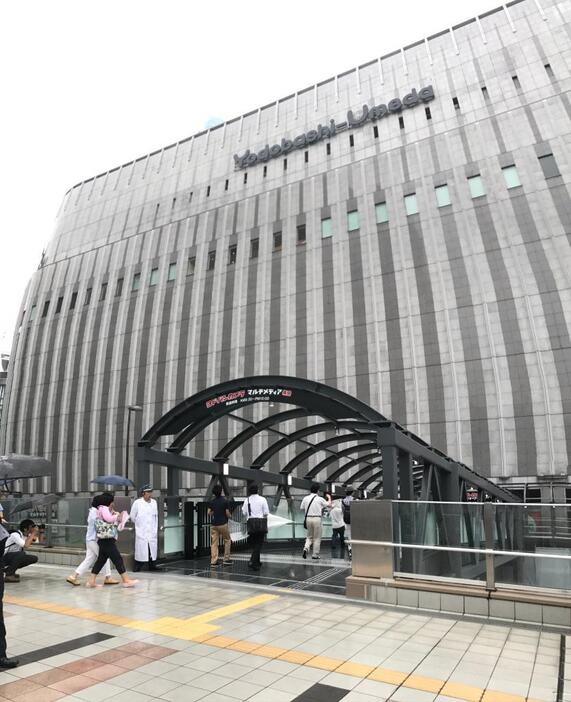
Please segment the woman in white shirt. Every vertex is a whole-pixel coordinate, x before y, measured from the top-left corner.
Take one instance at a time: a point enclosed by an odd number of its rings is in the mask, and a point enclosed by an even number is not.
[[[101,499],[104,495],[98,495],[93,498],[91,506],[88,513],[86,540],[86,555],[84,559],[76,569],[74,573],[66,578],[67,582],[75,586],[80,585],[80,577],[90,572],[99,554],[99,547],[97,543],[97,539],[95,527],[95,523],[98,507],[102,504]],[[115,579],[111,576],[111,569],[109,560],[107,560],[103,568],[105,578],[103,584],[110,585],[119,584],[119,581]]]

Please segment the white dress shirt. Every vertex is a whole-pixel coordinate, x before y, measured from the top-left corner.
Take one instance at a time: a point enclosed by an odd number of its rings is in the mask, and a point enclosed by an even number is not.
[[[321,517],[324,509],[330,506],[326,500],[315,493],[311,493],[302,499],[300,510],[305,513],[307,510],[307,517]]]
[[[269,514],[268,504],[266,498],[256,494],[254,494],[249,496],[242,506],[242,513],[247,518],[251,517],[254,518],[263,518]],[[250,511],[248,508],[248,503],[250,507]]]
[[[343,515],[342,504],[341,500],[336,500],[333,505],[330,511],[331,523],[332,528],[341,528],[345,526]]]

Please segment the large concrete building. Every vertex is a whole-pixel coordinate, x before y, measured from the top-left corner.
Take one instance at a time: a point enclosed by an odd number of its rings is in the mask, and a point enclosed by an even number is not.
[[[571,175],[571,14],[568,0],[519,0],[432,36],[76,185],[65,196],[43,263],[28,285],[12,350],[7,412],[0,439],[0,449],[45,455],[56,462],[58,491],[86,490],[92,477],[104,468],[120,471],[124,463],[127,406],[142,405],[131,426],[136,438],[170,407],[203,388],[230,378],[269,373],[311,378],[351,393],[479,472],[510,484],[567,483],[571,451],[571,212],[569,190]],[[212,457],[221,432],[234,430],[228,422],[191,446],[194,455]],[[246,450],[234,462],[247,465],[252,457]]]

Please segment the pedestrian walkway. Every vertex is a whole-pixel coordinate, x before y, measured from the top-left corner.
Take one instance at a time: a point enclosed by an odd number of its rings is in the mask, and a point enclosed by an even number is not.
[[[55,566],[37,566],[27,570],[19,584],[6,586],[5,605],[9,654],[21,657],[21,667],[0,674],[0,702],[50,702],[57,700],[143,702],[156,699],[174,702],[250,700],[256,702],[373,702],[388,700],[399,702],[556,702],[571,699],[557,680],[566,669],[560,663],[565,637],[558,632],[473,619],[447,617],[353,602],[319,594],[265,588],[165,574],[143,574],[139,585],[130,591],[112,585],[95,590],[69,586],[65,581],[66,570]]]

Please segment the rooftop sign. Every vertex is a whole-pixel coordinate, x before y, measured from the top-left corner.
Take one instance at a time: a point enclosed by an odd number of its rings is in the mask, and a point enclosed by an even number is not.
[[[262,163],[286,154],[295,149],[300,149],[325,139],[330,139],[340,132],[362,126],[369,121],[374,122],[390,114],[399,113],[404,109],[411,108],[419,104],[431,101],[435,97],[433,87],[429,85],[419,90],[413,89],[401,99],[395,98],[387,103],[370,107],[365,103],[360,114],[355,115],[352,110],[347,111],[347,121],[340,122],[330,119],[328,125],[319,124],[316,128],[298,136],[293,139],[282,138],[281,144],[275,144],[271,146],[267,145],[257,153],[248,150],[242,155],[235,154],[234,158],[236,169],[242,169]]]

